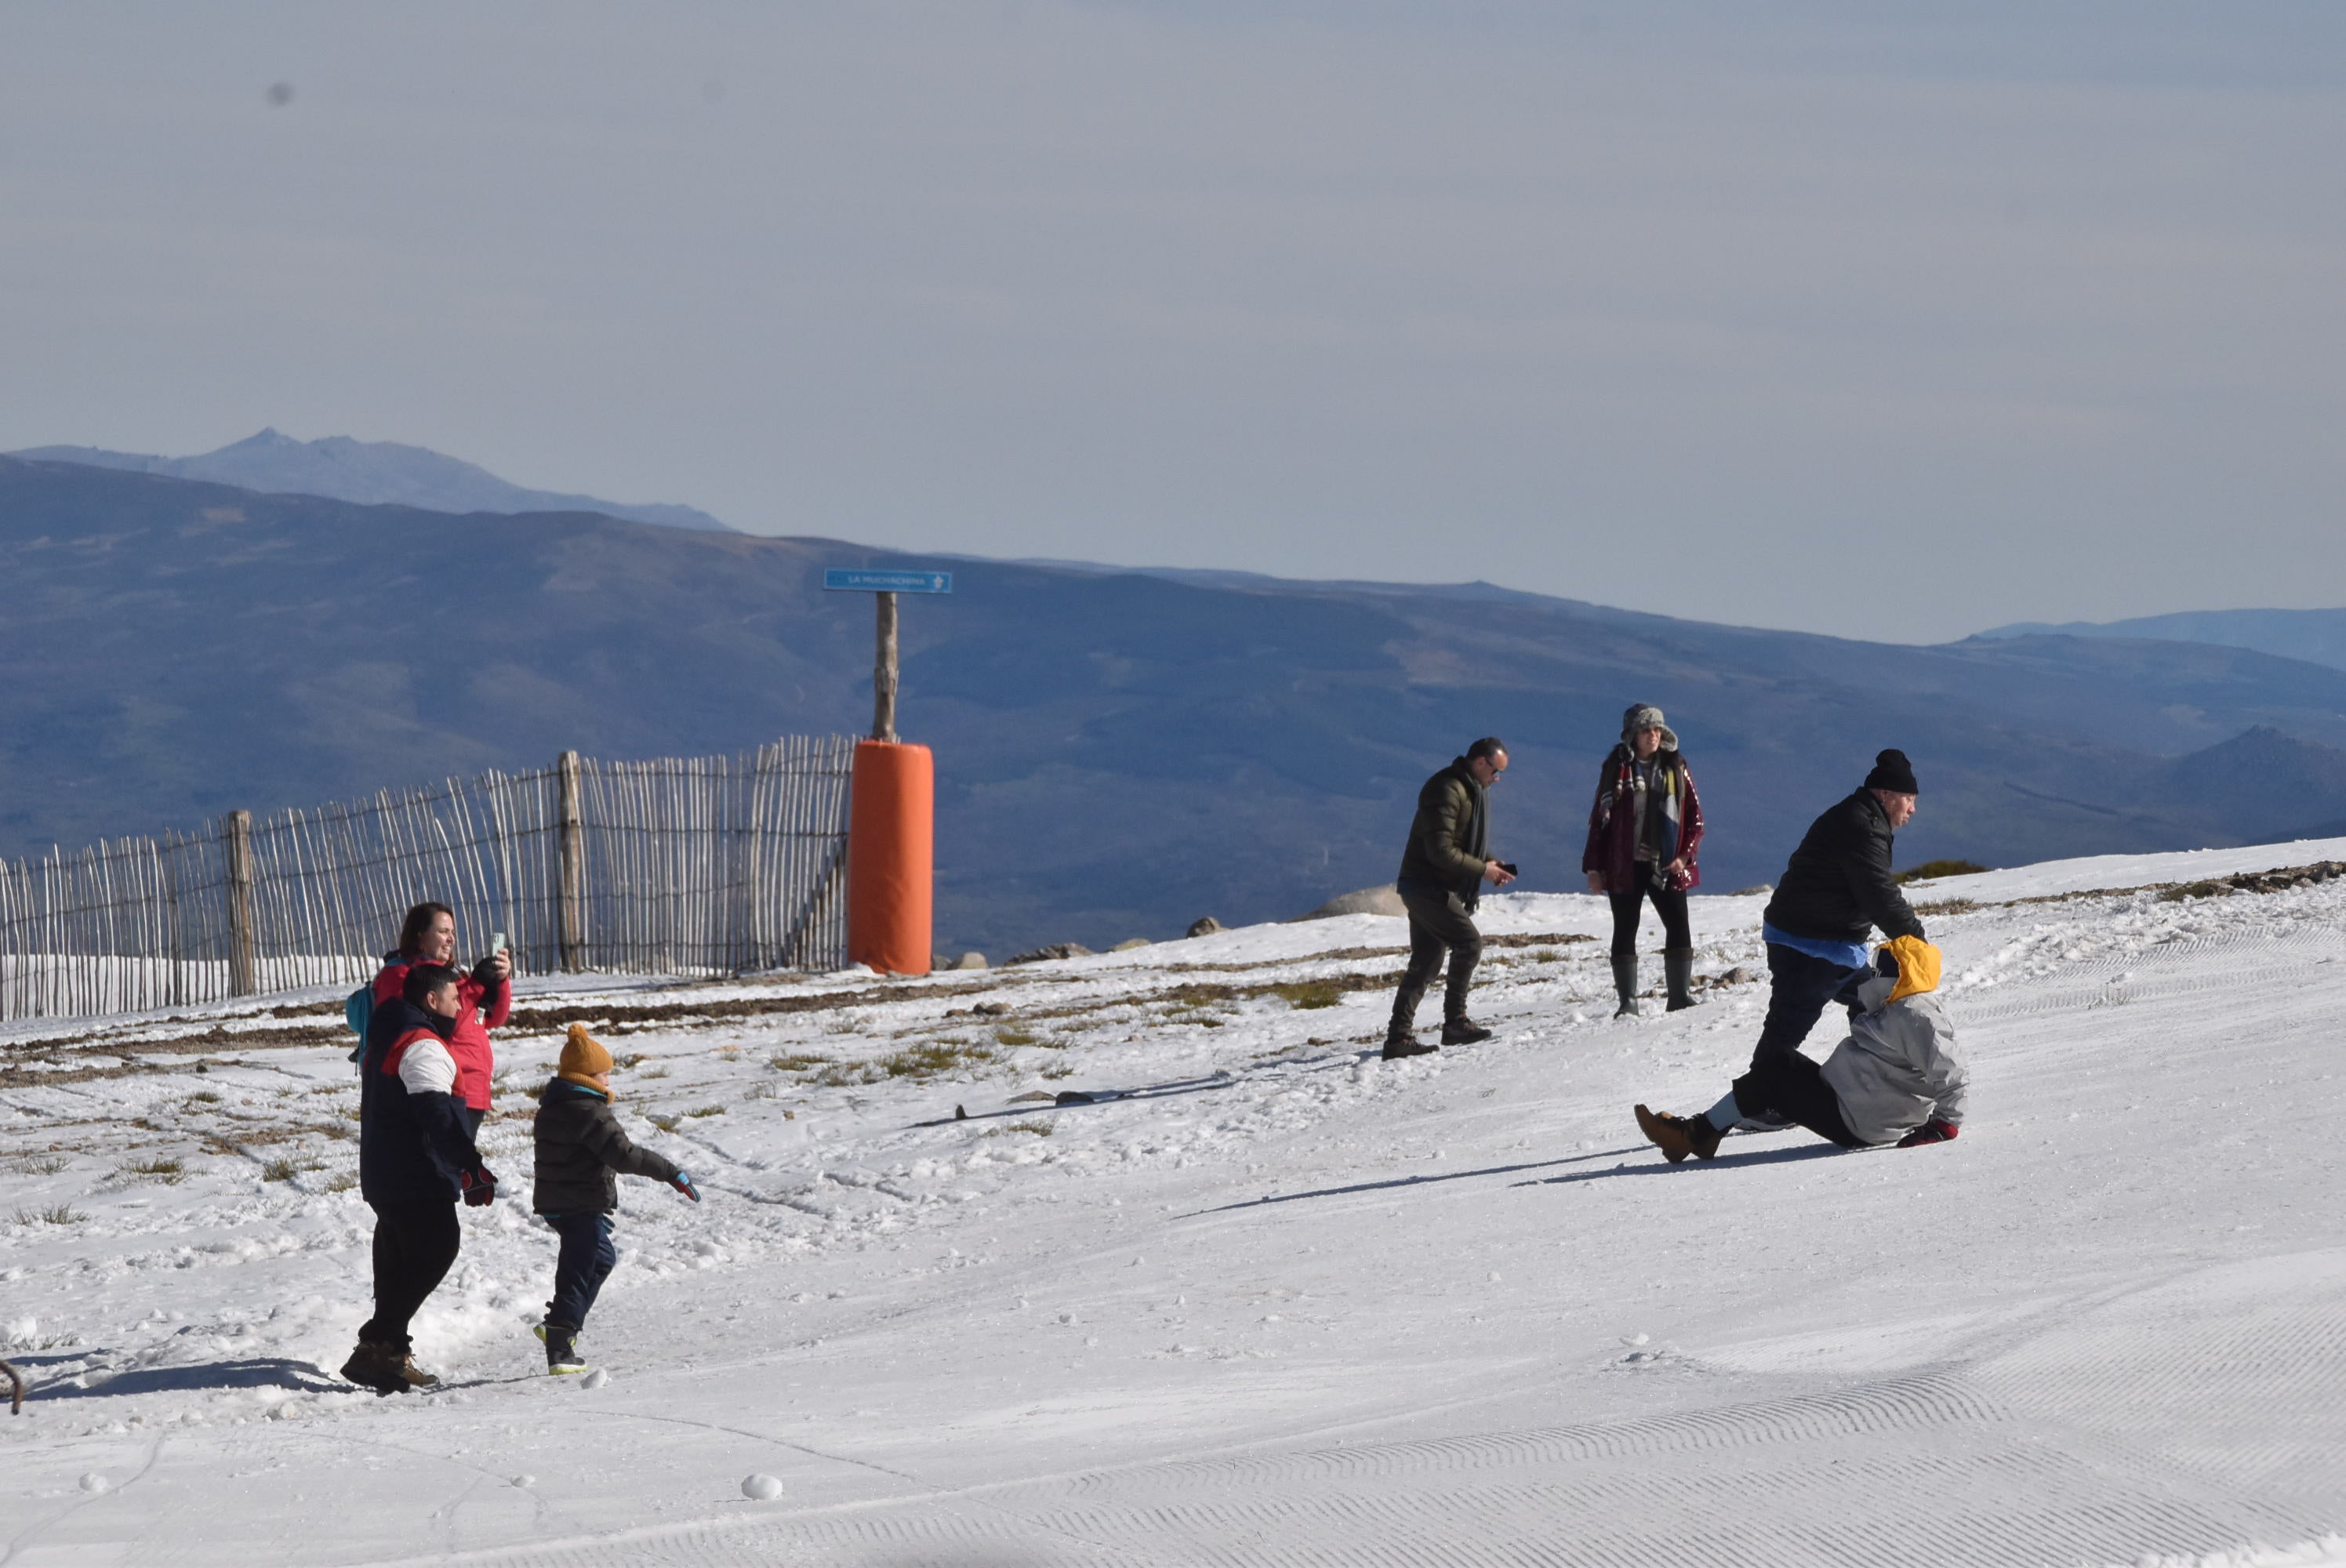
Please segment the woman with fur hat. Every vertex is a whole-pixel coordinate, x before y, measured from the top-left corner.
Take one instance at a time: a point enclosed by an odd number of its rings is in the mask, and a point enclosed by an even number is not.
[[[1692,954],[1686,895],[1700,881],[1696,859],[1705,828],[1692,776],[1659,708],[1642,703],[1630,705],[1624,717],[1622,738],[1603,764],[1592,809],[1583,867],[1590,891],[1608,896],[1613,914],[1612,969],[1619,1002],[1616,1016],[1638,1014],[1637,940],[1644,903],[1650,901],[1664,922],[1668,1008],[1674,1011],[1696,1005],[1690,993]]]

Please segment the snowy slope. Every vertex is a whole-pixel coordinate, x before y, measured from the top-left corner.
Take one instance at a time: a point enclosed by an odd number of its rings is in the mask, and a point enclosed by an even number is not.
[[[466,1214],[466,1254],[418,1325],[419,1357],[454,1387],[382,1400],[331,1379],[365,1311],[367,1212],[349,1188],[355,1093],[322,1010],[12,1034],[1,1049],[0,1336],[38,1387],[21,1418],[0,1417],[0,1563],[2046,1563],[2346,1562],[2346,1285],[2344,879],[2164,899],[2156,887],[2346,857],[2335,842],[2030,867],[1917,889],[1949,961],[1947,1003],[1974,1064],[1970,1123],[1953,1145],[1844,1156],[1798,1133],[1730,1139],[1715,1163],[1669,1167],[1636,1135],[1628,1105],[1707,1105],[1746,1058],[1763,1008],[1756,899],[1697,899],[1704,1006],[1679,1015],[1611,1020],[1598,899],[1499,898],[1476,1011],[1499,1038],[1415,1063],[1374,1061],[1401,922],[1372,916],[1272,927],[986,975],[531,990],[485,1146],[507,1178],[526,1183],[528,1104],[573,1011],[639,1062],[618,1078],[622,1115],[704,1180],[707,1204],[628,1182],[616,1273],[585,1340],[607,1383],[545,1379],[526,1329],[549,1288],[554,1242],[512,1203]],[[1020,1094],[1153,1087],[1125,1100],[1054,1110]],[[750,1473],[777,1478],[778,1500],[745,1499]]]

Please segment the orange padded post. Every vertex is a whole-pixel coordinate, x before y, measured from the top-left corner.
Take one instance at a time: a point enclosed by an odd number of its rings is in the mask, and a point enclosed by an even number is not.
[[[924,746],[864,739],[856,745],[852,779],[848,878],[848,959],[886,973],[925,974],[932,969],[933,806],[933,769],[932,752]]]

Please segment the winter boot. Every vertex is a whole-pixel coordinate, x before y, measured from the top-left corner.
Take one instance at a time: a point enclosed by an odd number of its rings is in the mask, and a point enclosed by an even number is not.
[[[396,1370],[407,1389],[425,1389],[437,1386],[441,1380],[437,1376],[419,1369],[409,1354],[400,1354],[396,1359]]]
[[[589,1368],[575,1346],[577,1330],[563,1325],[548,1323],[540,1326],[537,1331],[546,1347],[547,1367],[550,1375],[569,1375],[586,1372]]]
[[[1639,1129],[1647,1138],[1663,1152],[1669,1164],[1681,1163],[1692,1151],[1691,1145],[1678,1118],[1668,1115],[1654,1113],[1641,1103],[1634,1108]]]
[[[1667,1010],[1672,1012],[1694,1007],[1698,1004],[1690,993],[1693,955],[1690,948],[1666,949],[1664,955],[1668,993]]]
[[[339,1372],[346,1380],[382,1395],[406,1391],[410,1386],[403,1372],[407,1357],[394,1346],[361,1340]]]
[[[1418,1040],[1413,1031],[1396,1027],[1389,1031],[1383,1044],[1382,1056],[1384,1060],[1394,1060],[1435,1053],[1439,1046]]]
[[[1441,1033],[1441,1043],[1444,1046],[1478,1044],[1493,1037],[1493,1032],[1463,1014],[1444,1023]]]
[[[1638,962],[1635,952],[1627,954],[1616,954],[1611,958],[1612,970],[1619,1003],[1615,1016],[1639,1016],[1639,1006],[1637,999]]]
[[[1705,1117],[1682,1118],[1668,1113],[1653,1113],[1644,1105],[1636,1105],[1636,1115],[1642,1133],[1663,1152],[1668,1162],[1676,1165],[1690,1155],[1707,1161],[1716,1156],[1722,1134]]]

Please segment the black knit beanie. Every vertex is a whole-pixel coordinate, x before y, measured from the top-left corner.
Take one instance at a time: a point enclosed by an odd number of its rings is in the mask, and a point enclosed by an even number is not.
[[[1864,788],[1885,789],[1895,793],[1918,794],[1919,790],[1911,764],[1902,751],[1890,748],[1878,753],[1875,765],[1864,780]]]

